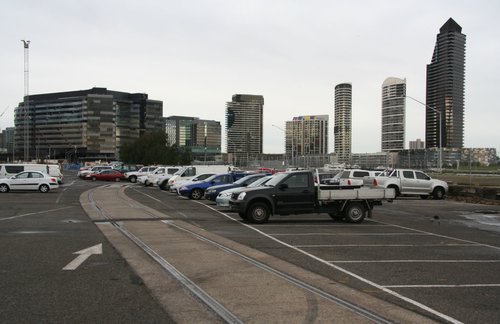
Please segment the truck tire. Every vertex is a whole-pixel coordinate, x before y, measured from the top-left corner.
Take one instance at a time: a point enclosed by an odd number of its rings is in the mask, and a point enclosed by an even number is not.
[[[204,193],[203,192],[201,189],[197,188],[192,190],[190,198],[194,200],[198,200],[202,198]]]
[[[270,214],[268,206],[264,203],[260,202],[256,202],[251,205],[248,209],[246,216],[247,220],[252,223],[261,224],[265,223],[268,221]]]
[[[366,215],[366,208],[362,203],[356,202],[354,203],[350,203],[346,208],[344,211],[344,216],[347,221],[351,223],[361,223],[364,219]]]
[[[163,181],[160,185],[159,183],[159,188],[162,190],[167,190],[166,183],[167,185],[167,181]]]
[[[129,181],[132,183],[136,183],[137,181],[137,176],[133,175],[132,174],[129,178]]]
[[[439,200],[444,199],[444,195],[445,193],[444,189],[441,187],[436,187],[433,191],[433,193],[432,194],[434,199]]]

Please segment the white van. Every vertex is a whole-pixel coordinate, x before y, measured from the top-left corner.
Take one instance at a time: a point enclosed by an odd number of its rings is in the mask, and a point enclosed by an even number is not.
[[[58,179],[59,184],[63,183],[63,175],[60,166],[56,164],[0,164],[0,178],[7,178],[17,174],[24,171],[38,171],[43,172],[49,175]]]
[[[170,186],[178,179],[188,180],[198,175],[206,173],[212,173],[217,174],[230,172],[234,170],[234,167],[230,165],[195,165],[193,166],[184,166],[178,171],[172,175],[165,175],[158,178],[155,184],[159,186],[163,190],[169,190]]]

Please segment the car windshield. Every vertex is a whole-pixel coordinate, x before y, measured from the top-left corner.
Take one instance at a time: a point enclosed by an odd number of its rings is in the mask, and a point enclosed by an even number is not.
[[[253,175],[250,175],[246,176],[234,182],[236,184],[243,184],[251,178],[255,176]]]
[[[279,173],[274,176],[273,179],[270,180],[264,185],[269,186],[275,186],[279,183],[286,177],[288,176],[288,173]]]
[[[209,182],[215,179],[215,178],[219,175],[215,174],[209,177],[204,180],[201,181],[204,181]]]
[[[262,185],[266,183],[271,179],[272,179],[272,176],[265,176],[255,181],[247,186],[248,187],[257,187]]]

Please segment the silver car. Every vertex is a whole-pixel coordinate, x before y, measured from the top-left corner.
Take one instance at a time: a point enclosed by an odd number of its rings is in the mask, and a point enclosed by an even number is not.
[[[229,207],[229,201],[231,197],[232,193],[240,191],[247,188],[258,187],[263,185],[273,177],[274,176],[266,176],[257,180],[245,187],[240,187],[228,189],[221,192],[220,192],[216,198],[216,205],[222,207]]]

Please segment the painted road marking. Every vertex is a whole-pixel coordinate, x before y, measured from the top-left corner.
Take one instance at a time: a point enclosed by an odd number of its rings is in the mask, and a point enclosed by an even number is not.
[[[90,247],[73,253],[74,254],[79,254],[77,258],[76,258],[63,268],[62,270],[74,270],[80,266],[84,261],[88,259],[91,255],[96,254],[102,254],[102,243]]]

